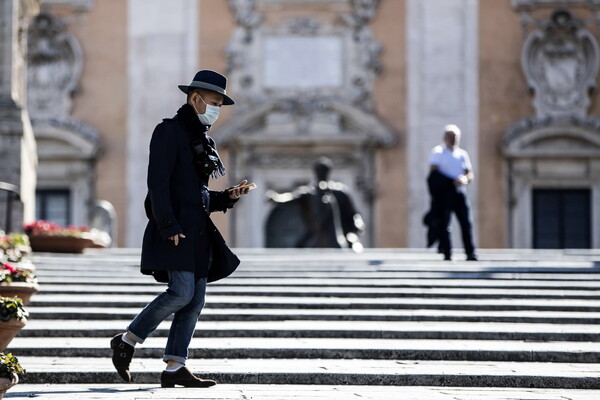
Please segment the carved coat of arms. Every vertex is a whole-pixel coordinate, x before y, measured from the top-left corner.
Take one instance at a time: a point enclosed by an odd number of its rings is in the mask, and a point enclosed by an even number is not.
[[[543,23],[541,27],[530,34],[524,46],[522,56],[522,64],[530,87],[535,94],[534,105],[538,117],[585,116],[590,103],[589,92],[595,88],[595,79],[598,69],[598,45],[592,34],[584,28],[583,22],[574,18],[566,9],[558,9],[552,14],[551,18]]]

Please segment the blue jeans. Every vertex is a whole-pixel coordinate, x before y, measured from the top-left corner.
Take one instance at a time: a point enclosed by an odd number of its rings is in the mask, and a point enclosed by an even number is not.
[[[163,359],[166,362],[170,360],[185,364],[188,356],[188,348],[192,338],[198,318],[205,303],[205,297],[207,278],[195,278],[194,272],[178,271],[169,271],[169,281],[167,290],[159,295],[151,302],[136,316],[127,329],[128,334],[138,343],[143,343],[148,336],[157,328],[159,324],[172,314],[174,314]]]

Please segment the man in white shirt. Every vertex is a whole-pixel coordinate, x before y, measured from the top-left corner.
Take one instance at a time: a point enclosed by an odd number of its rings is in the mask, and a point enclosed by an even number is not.
[[[470,206],[466,193],[466,187],[473,179],[472,168],[468,152],[459,147],[461,130],[455,125],[446,125],[444,129],[443,143],[437,146],[432,150],[429,161],[431,171],[436,171],[453,181],[454,188],[447,193],[443,199],[442,227],[439,239],[439,249],[444,255],[444,260],[451,260],[452,252],[450,233],[450,227],[451,213],[455,213],[461,228],[463,242],[468,261],[477,261],[472,235],[472,220]]]

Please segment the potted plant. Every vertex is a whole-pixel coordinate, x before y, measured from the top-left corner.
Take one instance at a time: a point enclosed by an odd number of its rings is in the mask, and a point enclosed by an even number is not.
[[[17,266],[7,262],[0,262],[0,296],[11,297],[19,297],[25,305],[29,304],[31,296],[35,293],[39,291],[39,287],[36,276],[32,270],[28,269],[22,269]]]
[[[14,297],[0,297],[0,351],[4,351],[12,340],[26,324],[27,311],[23,307],[23,303],[21,299]]]
[[[18,383],[19,377],[25,374],[26,372],[21,366],[17,358],[11,353],[5,354],[0,352],[0,399],[2,399],[7,390]]]
[[[32,264],[27,260],[27,256],[31,251],[29,239],[27,235],[20,233],[5,234],[4,232],[0,231],[0,260],[16,263],[26,262]]]
[[[33,251],[48,252],[81,253],[86,248],[90,248],[107,247],[110,242],[110,237],[105,232],[101,232],[95,229],[90,230],[87,226],[70,226],[64,227],[52,222],[40,220],[25,226],[24,228],[29,238]]]

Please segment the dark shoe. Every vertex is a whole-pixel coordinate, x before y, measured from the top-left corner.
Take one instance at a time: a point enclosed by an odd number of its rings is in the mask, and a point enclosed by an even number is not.
[[[476,255],[472,254],[470,255],[468,255],[466,259],[468,261],[478,261],[478,257]]]
[[[161,375],[161,387],[166,388],[171,388],[177,385],[188,387],[192,387],[205,388],[213,386],[217,384],[217,382],[213,380],[206,379],[202,379],[195,376],[185,367],[181,367],[181,368],[174,372],[163,371]]]
[[[445,261],[450,261],[452,260],[451,255],[445,255],[444,258]]]
[[[127,382],[131,382],[132,378],[130,373],[129,368],[135,349],[134,347],[124,342],[122,339],[123,334],[116,334],[110,342],[110,346],[113,351],[112,358],[112,362],[121,378]]]

